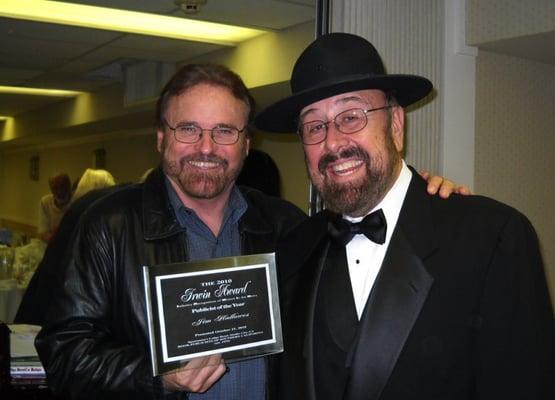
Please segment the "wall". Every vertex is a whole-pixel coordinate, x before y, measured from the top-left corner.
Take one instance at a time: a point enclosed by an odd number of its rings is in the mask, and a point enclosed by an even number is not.
[[[479,51],[476,59],[474,50],[464,45],[471,44],[477,46],[497,40],[554,31],[555,2],[548,0],[525,2],[517,0],[448,0],[383,1],[379,0],[334,0],[332,30],[358,33],[370,39],[381,53],[389,71],[421,74],[431,79],[437,90],[437,99],[408,114],[408,143],[407,160],[417,166],[448,173],[448,177],[465,177],[473,170],[474,192],[487,195],[514,206],[526,214],[535,226],[541,243],[552,299],[555,305],[555,230],[552,211],[548,208],[555,200],[553,187],[555,164],[554,149],[555,66]],[[449,136],[453,122],[458,124],[455,128],[463,134],[468,123],[468,136],[461,147],[459,138]],[[456,112],[455,118],[446,119],[446,114]],[[460,84],[474,87],[460,90]],[[457,79],[456,85],[446,79]],[[445,102],[446,96],[456,101]],[[465,64],[461,74],[461,62]]]
[[[553,30],[555,18],[555,2],[551,0],[530,0],[526,1],[518,0],[467,0],[468,23],[467,24],[467,43],[482,43],[520,36],[526,36]]]
[[[281,31],[265,34],[245,42],[235,48],[226,49],[189,60],[193,62],[214,62],[224,64],[244,78],[246,85],[251,88],[289,80],[293,66],[298,56],[315,36],[314,22],[310,22],[297,25]]]
[[[146,169],[157,165],[159,159],[155,143],[155,133],[148,135],[136,135],[125,137],[83,141],[76,143],[59,143],[54,146],[46,146],[21,151],[3,152],[0,164],[0,170],[5,171],[0,177],[0,190],[4,193],[10,193],[0,205],[0,217],[20,223],[31,225],[36,225],[38,216],[38,204],[41,196],[49,193],[48,182],[48,177],[56,172],[63,171],[67,172],[72,180],[78,179],[84,170],[89,167],[93,167],[93,151],[98,148],[104,148],[106,152],[106,169],[113,174],[117,182],[137,181]],[[29,178],[29,157],[40,156],[40,181],[34,181]]]
[[[531,220],[537,231],[542,249],[549,283],[553,299],[555,304],[555,227],[552,206],[555,202],[555,190],[553,186],[555,179],[555,140],[553,133],[555,118],[555,66],[504,55],[480,51],[477,63],[475,177],[476,192],[490,196],[513,206],[523,212]]]
[[[156,138],[153,129],[152,133],[127,135],[94,140],[81,140],[77,143],[60,143],[48,147],[3,153],[0,162],[0,191],[10,194],[0,200],[0,218],[6,219],[28,225],[36,226],[38,215],[38,203],[41,196],[49,193],[48,177],[56,172],[63,171],[67,172],[72,180],[77,179],[86,168],[93,166],[93,150],[103,147],[106,151],[106,169],[113,174],[118,183],[137,181],[148,168],[158,165],[159,155],[156,149]],[[307,211],[308,189],[308,180],[305,173],[302,149],[294,135],[275,135],[260,133],[255,136],[253,146],[265,151],[271,155],[277,163],[282,180],[282,196],[292,202]],[[29,178],[29,158],[36,155],[40,156],[40,181],[34,181]]]
[[[3,129],[4,136],[23,138],[44,135],[44,126],[51,126],[52,143],[47,145],[27,146],[20,150],[0,149],[0,192],[10,194],[0,197],[0,218],[36,226],[39,198],[49,192],[47,180],[50,175],[61,170],[68,172],[74,180],[88,167],[92,167],[92,151],[98,147],[106,150],[107,168],[119,182],[137,180],[146,169],[158,163],[152,117],[155,98],[147,99],[131,107],[125,107],[122,101],[121,87],[114,86],[77,99],[53,105],[47,110],[38,110],[17,118],[18,124],[11,129]],[[285,87],[297,54],[314,38],[314,23],[306,23],[278,32],[267,34],[244,43],[234,49],[227,49],[193,61],[217,62],[227,65],[242,76],[248,87],[262,93],[266,86],[279,85]],[[256,135],[253,145],[267,152],[275,159],[281,174],[283,196],[307,211],[308,186],[301,146],[294,135],[274,135],[261,133]],[[40,156],[40,181],[29,180],[29,158],[36,155]],[[110,123],[116,123],[119,129],[131,128],[125,131],[109,131]],[[74,127],[73,139],[59,139]],[[129,119],[125,119],[126,114],[132,115]]]
[[[0,198],[0,219],[5,219],[19,223],[36,226],[38,215],[38,204],[40,197],[49,192],[48,177],[56,172],[63,171],[67,172],[72,180],[77,179],[86,168],[93,167],[93,151],[98,148],[105,148],[107,168],[119,182],[137,181],[146,169],[158,165],[159,155],[156,150],[156,141],[153,127],[151,133],[127,135],[84,140],[80,140],[76,143],[60,143],[50,146],[2,153],[0,157],[0,192],[9,194]],[[309,185],[305,170],[302,149],[295,135],[279,135],[263,133],[256,133],[252,146],[268,152],[278,165],[282,181],[282,196],[304,210],[308,211],[308,189]],[[29,178],[29,159],[33,156],[40,156],[40,181],[34,181]]]
[[[441,115],[443,40],[443,0],[423,0],[415,1],[397,0],[379,1],[357,0],[334,0],[332,31],[343,31],[358,34],[370,40],[381,55],[387,71],[393,73],[422,75],[431,80],[434,85],[434,92],[415,105],[407,109],[406,124],[406,160],[419,169],[425,168],[439,174],[441,170]]]

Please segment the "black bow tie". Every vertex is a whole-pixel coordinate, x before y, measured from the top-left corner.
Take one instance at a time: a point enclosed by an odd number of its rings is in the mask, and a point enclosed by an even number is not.
[[[387,224],[383,211],[379,209],[366,216],[363,220],[357,223],[353,223],[338,216],[329,220],[328,225],[329,235],[343,245],[345,245],[350,242],[354,235],[359,234],[363,234],[372,241],[378,244],[383,244],[385,241]]]

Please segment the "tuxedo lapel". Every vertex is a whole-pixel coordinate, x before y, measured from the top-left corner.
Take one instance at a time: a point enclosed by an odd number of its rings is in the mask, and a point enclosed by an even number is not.
[[[287,235],[278,242],[278,254],[279,274],[281,281],[286,281],[292,276],[307,268],[306,266],[312,265],[314,255],[320,254],[321,250],[320,245],[327,237],[327,224],[329,212],[325,210],[313,216],[306,222],[297,227],[294,234]]]
[[[346,353],[347,353],[352,345],[358,326],[358,317],[357,317],[346,254],[345,247],[338,243],[336,243],[332,240],[328,249],[324,271],[321,276],[320,283],[318,287],[318,296],[323,299],[324,304],[323,308],[327,324],[327,328],[334,343]]]
[[[392,240],[380,272],[369,298],[359,325],[358,337],[350,355],[351,378],[347,386],[345,400],[377,399],[386,383],[431,287],[433,279],[428,273],[419,258],[415,255],[402,235],[398,233]]]
[[[286,351],[288,359],[294,360],[292,364],[283,375],[288,377],[287,388],[284,392],[290,395],[286,397],[301,398],[305,400],[312,400],[316,399],[315,391],[313,337],[314,329],[315,307],[319,282],[325,263],[330,243],[327,234],[327,227],[328,213],[324,211],[313,216],[306,222],[297,227],[293,235],[286,236],[278,245],[278,264],[281,283],[280,292],[283,296],[285,314],[284,319],[286,330]]]
[[[433,278],[426,269],[423,261],[436,247],[437,239],[434,234],[428,198],[421,181],[414,173],[400,216],[378,276],[366,304],[359,326],[358,334],[347,361],[351,369],[351,376],[347,386],[345,400],[378,399],[391,374],[407,338],[423,306],[433,282]]]
[[[330,244],[330,240],[323,240],[318,249],[314,252],[312,261],[316,267],[314,271],[313,279],[307,288],[306,292],[307,296],[307,312],[304,330],[305,333],[303,349],[303,358],[308,361],[305,364],[305,374],[307,382],[308,394],[308,400],[316,399],[315,387],[316,383],[314,377],[314,323],[316,302],[319,284],[323,269],[325,265],[327,255],[329,250]]]

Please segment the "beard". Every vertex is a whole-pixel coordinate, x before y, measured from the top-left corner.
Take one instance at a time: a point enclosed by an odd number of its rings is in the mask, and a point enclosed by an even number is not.
[[[371,210],[381,201],[396,179],[395,170],[401,159],[395,147],[391,133],[390,123],[385,132],[385,154],[378,154],[372,156],[360,146],[356,146],[345,149],[336,154],[324,154],[318,164],[318,172],[309,175],[316,188],[321,195],[327,209],[337,213],[354,217],[366,215]],[[327,165],[341,159],[341,158],[356,157],[364,161],[366,175],[348,182],[339,183],[330,178],[326,172]],[[316,174],[323,176],[322,180],[314,179]]]
[[[179,186],[182,192],[190,197],[200,199],[212,199],[217,197],[226,191],[236,180],[243,165],[244,159],[241,160],[240,165],[236,168],[230,169],[228,161],[222,158],[212,154],[208,155],[200,153],[196,153],[182,157],[176,161],[168,161],[165,156],[162,161],[163,169],[166,175]],[[205,162],[218,163],[219,167],[205,171],[201,171],[188,165],[190,161],[197,162]]]

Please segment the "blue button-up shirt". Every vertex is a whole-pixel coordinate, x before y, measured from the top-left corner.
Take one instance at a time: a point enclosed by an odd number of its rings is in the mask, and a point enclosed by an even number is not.
[[[221,257],[241,255],[241,248],[239,228],[239,220],[247,209],[247,203],[236,186],[232,189],[228,203],[225,209],[221,228],[217,238],[209,228],[196,214],[192,209],[186,207],[181,201],[169,181],[165,179],[170,201],[179,223],[186,231],[188,261],[200,260]],[[258,358],[250,360],[242,361],[229,364],[229,371],[214,385],[204,394],[189,393],[189,399],[194,400],[261,400],[265,399],[266,376],[264,359]]]

